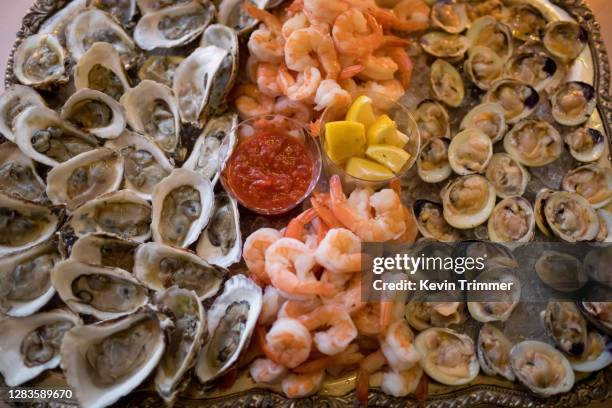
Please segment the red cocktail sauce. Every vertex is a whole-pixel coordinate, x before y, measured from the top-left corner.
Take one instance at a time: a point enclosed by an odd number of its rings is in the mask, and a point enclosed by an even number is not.
[[[298,203],[304,196],[312,182],[314,162],[310,153],[302,143],[294,137],[278,132],[263,130],[244,140],[239,144],[228,162],[226,170],[226,178],[230,188],[240,201],[253,210],[261,209],[272,212],[278,212]]]

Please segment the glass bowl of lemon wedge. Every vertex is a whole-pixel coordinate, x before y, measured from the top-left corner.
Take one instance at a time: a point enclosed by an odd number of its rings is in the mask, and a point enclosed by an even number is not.
[[[340,174],[343,184],[348,186],[377,188],[387,184],[393,180],[402,177],[415,164],[420,148],[420,137],[417,124],[407,108],[400,103],[382,94],[372,92],[354,96],[351,105],[340,108],[328,108],[322,115],[320,126],[320,140],[324,161],[324,168],[328,174]]]

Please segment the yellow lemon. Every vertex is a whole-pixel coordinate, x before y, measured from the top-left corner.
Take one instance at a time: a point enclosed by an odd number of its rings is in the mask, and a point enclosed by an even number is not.
[[[397,130],[393,135],[385,139],[384,143],[389,144],[395,146],[399,148],[403,148],[408,142],[409,141],[409,137],[405,134]]]
[[[383,114],[376,119],[372,125],[368,128],[367,133],[367,140],[369,145],[374,145],[379,144],[388,143],[388,139],[389,140],[397,138],[397,131],[395,122],[387,115]]]
[[[375,121],[375,117],[373,107],[373,101],[368,96],[362,95],[355,99],[348,111],[345,118],[347,121],[351,121],[358,122],[363,124],[367,130],[371,124]]]
[[[404,150],[395,146],[384,144],[372,145],[366,149],[366,156],[385,166],[390,169],[395,173],[398,173],[410,158],[411,154]]]
[[[334,122],[329,122],[325,124],[325,148],[327,153],[332,160],[339,163],[344,161],[349,158],[356,155],[362,155],[364,151],[366,142],[365,131],[365,126],[361,123],[350,121],[336,121]]]
[[[375,181],[379,181],[389,179],[395,175],[386,167],[367,159],[357,157],[353,157],[347,162],[346,169],[347,173],[355,177],[366,180]]]

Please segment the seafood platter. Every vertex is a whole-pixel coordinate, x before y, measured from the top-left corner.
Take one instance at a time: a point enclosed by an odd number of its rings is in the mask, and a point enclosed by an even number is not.
[[[6,88],[0,100],[0,385],[73,390],[73,396],[57,406],[370,406],[453,406],[571,407],[612,398],[612,302],[551,301],[528,311],[518,295],[502,302],[363,301],[361,290],[362,243],[469,242],[496,247],[501,254],[486,272],[512,280],[514,259],[501,243],[522,247],[550,241],[600,246],[612,241],[612,177],[609,136],[612,113],[608,59],[594,16],[581,0],[251,0],[35,0],[20,30],[7,67]],[[579,290],[588,279],[610,287],[610,272],[599,274],[572,254],[544,251],[533,269],[534,276],[557,291]]]

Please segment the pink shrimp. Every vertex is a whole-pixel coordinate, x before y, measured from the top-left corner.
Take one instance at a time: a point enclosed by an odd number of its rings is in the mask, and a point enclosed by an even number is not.
[[[262,285],[270,284],[270,280],[265,271],[265,253],[269,246],[282,237],[282,236],[278,230],[271,228],[261,228],[252,233],[245,241],[243,248],[243,257],[248,269],[254,279]]]
[[[429,14],[430,10],[423,0],[402,0],[391,10],[385,9],[378,7],[372,7],[367,10],[374,15],[378,22],[382,24],[384,28],[408,32],[424,30],[429,27]]]
[[[313,0],[303,0],[302,4],[304,13],[305,13],[310,21],[317,21],[331,24],[343,12],[347,10],[349,6],[345,1]]]
[[[351,8],[339,15],[335,20],[332,29],[332,36],[335,44],[339,52],[344,54],[362,56],[370,54],[381,45],[383,38],[382,28],[373,16],[368,13],[363,13],[357,9]]]
[[[310,208],[303,212],[299,215],[291,220],[288,224],[285,231],[284,236],[302,241],[304,237],[306,230],[306,226],[318,215],[314,209]]]
[[[285,55],[285,63],[289,69],[300,72],[310,67],[319,67],[324,71],[326,79],[336,79],[340,71],[340,65],[334,44],[331,36],[313,27],[309,27],[293,31],[286,41],[284,49]]]
[[[423,376],[423,368],[418,364],[408,369],[399,371],[393,370],[384,372],[381,383],[381,388],[385,394],[394,396],[395,397],[403,397],[416,392]]]
[[[260,60],[273,63],[277,63],[281,61],[283,54],[284,39],[281,32],[282,24],[278,18],[272,14],[255,6],[252,2],[246,1],[242,5],[246,12],[254,18],[264,23],[250,35],[247,45],[250,53]]]
[[[258,320],[259,324],[268,325],[272,324],[277,317],[280,309],[286,301],[275,287],[271,285],[265,287],[263,294],[263,299],[262,308]]]
[[[331,108],[342,109],[351,104],[351,95],[345,90],[333,79],[325,79],[320,84],[316,92],[314,102],[316,103],[315,110],[320,111],[327,108]]]
[[[320,370],[318,371],[300,374],[291,374],[282,380],[281,385],[282,390],[288,398],[302,398],[314,394],[319,391],[322,386],[325,375],[325,370]]]
[[[285,40],[295,31],[299,29],[306,28],[310,26],[308,19],[303,12],[296,12],[293,16],[289,18],[283,23],[281,31],[283,36]]]
[[[324,305],[305,315],[299,317],[298,320],[310,331],[314,331],[313,340],[318,350],[322,353],[328,355],[333,355],[338,354],[345,350],[349,345],[357,336],[357,331],[348,313],[340,307]]]
[[[400,371],[406,370],[412,367],[421,360],[421,356],[414,346],[414,335],[405,319],[401,319],[392,323],[388,328],[381,342],[381,349],[390,366],[395,370]]]
[[[256,76],[256,81],[259,89],[262,94],[272,97],[276,97],[282,94],[277,80],[278,76],[278,67],[276,64],[265,62],[260,62],[257,67]]]
[[[299,374],[308,373],[323,370],[333,371],[339,373],[344,369],[359,363],[364,358],[363,354],[359,352],[359,347],[357,344],[353,343],[343,352],[333,356],[325,356],[310,360],[293,369],[292,371]]]
[[[279,364],[268,358],[258,358],[251,363],[249,370],[250,374],[254,381],[258,383],[275,384],[279,383],[287,374],[287,370],[285,366]]]
[[[325,224],[329,228],[339,228],[343,227],[342,223],[336,218],[331,209],[331,201],[330,197],[328,193],[314,193],[311,199],[311,204],[313,208],[317,211],[318,216]]]
[[[356,391],[357,397],[361,404],[367,405],[368,401],[369,381],[370,375],[381,369],[386,364],[386,360],[381,350],[378,350],[366,356],[360,363],[356,383]]]
[[[279,318],[286,317],[297,318],[314,310],[321,306],[322,304],[321,300],[317,297],[312,298],[304,300],[295,300],[289,299],[283,304],[279,310],[278,315]]]
[[[413,70],[413,65],[411,59],[404,48],[400,47],[389,47],[386,51],[387,55],[397,64],[398,68],[399,78],[402,85],[404,89],[408,90],[412,82]]]
[[[274,112],[283,116],[291,118],[301,123],[309,123],[312,119],[312,110],[307,104],[297,101],[292,100],[286,96],[280,96],[276,101],[274,107]]]
[[[312,337],[309,331],[299,320],[291,318],[281,318],[276,320],[268,332],[261,326],[257,326],[256,330],[256,334],[262,350],[266,356],[268,358],[276,363],[289,368],[294,368],[306,361],[311,352],[312,344]]]
[[[315,96],[321,80],[321,75],[319,70],[315,67],[308,67],[303,72],[299,72],[295,79],[284,64],[280,64],[278,82],[282,92],[292,100],[299,101],[312,102]]]
[[[343,282],[336,294],[331,296],[321,296],[322,302],[326,305],[337,306],[347,311],[351,315],[357,312],[361,309],[366,306],[366,302],[362,302],[361,287],[361,278],[360,273],[348,274],[335,274],[328,271],[326,277],[322,277],[322,280],[334,279],[338,283]]]
[[[361,241],[358,236],[349,230],[344,228],[334,228],[329,231],[318,247],[314,254],[316,260],[323,267],[336,273],[343,273],[360,271],[361,265]]]
[[[398,66],[392,58],[384,55],[379,51],[360,59],[363,66],[363,70],[359,73],[359,77],[366,80],[381,81],[394,79],[395,74],[398,70]]]
[[[268,114],[272,113],[274,104],[274,99],[261,93],[256,85],[252,84],[244,84],[238,86],[233,93],[236,96],[235,105],[239,115],[243,119],[247,119],[256,116]]]

